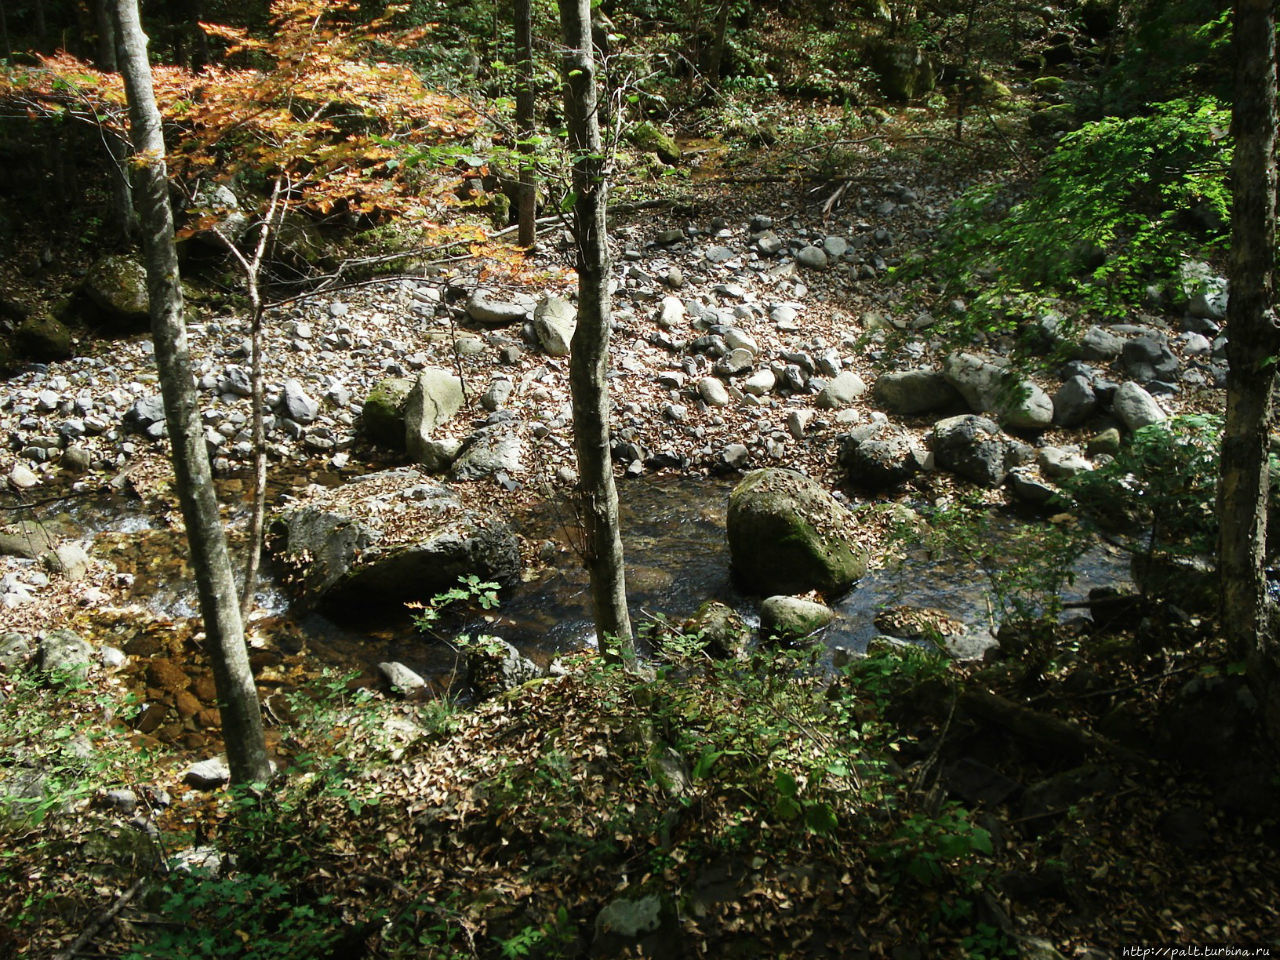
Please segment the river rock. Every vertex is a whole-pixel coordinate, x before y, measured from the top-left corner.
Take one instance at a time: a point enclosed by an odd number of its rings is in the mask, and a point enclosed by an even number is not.
[[[1044,446],[1037,454],[1037,464],[1044,475],[1051,479],[1064,479],[1092,469],[1092,465],[1076,451],[1054,446]]]
[[[506,585],[518,579],[520,564],[518,542],[506,524],[487,511],[466,508],[448,486],[428,479],[416,470],[405,469],[372,474],[344,486],[318,493],[309,500],[284,512],[273,524],[273,553],[285,567],[296,572],[291,580],[305,606],[323,604],[339,611],[355,597],[357,610],[368,610],[371,604],[423,601],[456,585],[458,578],[472,574]]]
[[[379,381],[367,395],[362,409],[361,418],[365,433],[377,444],[393,449],[404,449],[406,437],[404,407],[410,393],[413,389],[416,380],[409,378],[390,378]]]
[[[320,409],[318,402],[309,396],[299,382],[294,379],[288,379],[284,385],[278,403],[280,409],[285,416],[299,424],[308,424],[313,422],[319,417]]]
[[[691,617],[685,621],[681,628],[682,634],[699,637],[706,643],[708,652],[715,657],[731,659],[744,659],[748,653],[751,639],[751,630],[742,618],[728,605],[714,600],[709,600],[702,603]]]
[[[496,294],[486,290],[477,290],[467,301],[465,309],[468,316],[477,323],[491,327],[506,326],[522,323],[528,319],[533,305],[531,298],[521,295],[509,299],[502,299]]]
[[[464,399],[461,381],[446,369],[430,366],[420,372],[404,403],[405,447],[411,459],[417,462],[427,455],[426,446],[440,426],[447,422],[461,409]]]
[[[466,670],[468,682],[478,697],[483,698],[493,697],[514,689],[539,676],[540,672],[536,665],[509,643],[496,637],[481,637],[466,645]]]
[[[743,382],[742,389],[744,393],[755,396],[765,396],[772,392],[776,384],[776,377],[769,369],[763,369],[754,373]]]
[[[790,596],[780,595],[767,598],[762,602],[760,610],[760,629],[762,638],[789,642],[808,637],[833,621],[836,615],[829,607],[816,602]]]
[[[722,407],[729,404],[730,398],[726,387],[722,381],[715,377],[704,377],[698,381],[697,388],[698,394],[707,405],[713,407]]]
[[[508,478],[523,472],[523,442],[515,432],[500,432],[490,428],[477,433],[462,449],[450,468],[449,475],[451,480],[477,480],[505,474]]]
[[[1149,383],[1154,380],[1158,380],[1170,382],[1176,380],[1179,374],[1180,364],[1177,358],[1165,343],[1153,336],[1139,336],[1125,342],[1121,354],[1125,370],[1133,379],[1141,383]]]
[[[1048,426],[1052,422],[1053,408],[1052,401],[1040,387],[1019,377],[1002,362],[994,362],[975,354],[961,352],[947,356],[943,364],[943,377],[957,390],[974,413],[995,413],[1004,424],[1014,429],[1038,430]]]
[[[91,562],[90,557],[81,543],[74,541],[67,541],[57,545],[51,553],[46,556],[46,565],[55,572],[61,574],[67,580],[72,582],[80,580],[87,576]]]
[[[911,437],[903,430],[877,430],[869,436],[856,432],[841,438],[838,462],[851,484],[858,488],[871,491],[879,491],[893,488],[905,482],[921,469],[924,454],[917,449]]]
[[[828,264],[828,256],[819,246],[807,245],[796,253],[796,263],[803,267],[818,270],[825,269]]]
[[[951,409],[963,400],[960,395],[941,373],[924,368],[885,373],[876,380],[873,389],[873,396],[877,403],[890,413],[908,416]]]
[[[1054,487],[1030,475],[1022,469],[1014,469],[1009,472],[1006,479],[1007,486],[1015,499],[1033,506],[1045,506],[1058,492]]]
[[[413,698],[425,692],[428,686],[427,682],[416,672],[404,664],[397,661],[378,663],[377,668],[380,676],[393,691],[404,698]]]
[[[815,407],[822,409],[839,409],[849,405],[866,392],[866,384],[858,374],[849,371],[840,374],[828,382],[819,393],[814,402]]]
[[[1097,399],[1090,381],[1082,375],[1075,375],[1066,380],[1053,396],[1053,422],[1061,426],[1074,427],[1086,421],[1093,414],[1097,407]]]
[[[1094,325],[1090,327],[1083,335],[1075,353],[1082,360],[1108,362],[1120,356],[1125,342],[1124,339],[1101,326]]]
[[[962,415],[941,420],[934,425],[930,438],[930,444],[939,467],[984,485],[994,487],[1001,485],[1010,469],[1019,463],[1019,459],[1011,440],[1004,436],[992,420],[973,415]]]
[[[182,782],[197,789],[210,791],[215,790],[229,783],[231,775],[230,769],[225,757],[219,756],[194,763],[184,770],[181,777]]]
[[[673,295],[663,298],[656,315],[655,320],[658,326],[665,330],[671,330],[682,324],[685,318],[685,309],[681,300]]]
[[[1167,414],[1156,400],[1140,385],[1131,381],[1122,384],[1116,391],[1111,405],[1116,416],[1128,430],[1135,431],[1147,426],[1167,420]]]
[[[11,468],[7,476],[9,484],[16,490],[28,490],[40,484],[40,477],[23,463],[15,463]]]
[[[534,331],[541,346],[548,355],[556,357],[564,357],[570,354],[571,342],[576,328],[577,308],[567,300],[555,295],[546,295],[538,304],[534,312],[533,321]]]
[[[90,267],[85,277],[82,290],[94,309],[93,319],[117,332],[130,332],[146,330],[149,326],[149,302],[145,269],[136,259],[122,255],[114,255],[100,259]]]
[[[70,629],[58,628],[48,632],[40,642],[37,653],[37,666],[45,674],[83,678],[88,672],[92,664],[94,647]]]
[[[727,532],[733,572],[748,589],[763,594],[800,594],[815,589],[830,596],[842,593],[866,572],[867,553],[853,539],[858,524],[853,514],[810,478],[789,470],[770,468],[752,472],[735,487],[729,498]]]

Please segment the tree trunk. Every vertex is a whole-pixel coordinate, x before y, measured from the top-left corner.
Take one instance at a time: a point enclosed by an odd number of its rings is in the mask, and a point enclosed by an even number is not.
[[[579,491],[595,620],[601,649],[606,655],[630,663],[635,655],[626,597],[623,553],[610,449],[609,402],[606,377],[611,310],[608,284],[610,269],[606,222],[607,186],[604,152],[600,133],[591,27],[590,0],[560,0],[559,6],[565,46],[563,69],[575,198],[573,225],[579,286],[577,326],[571,344],[570,374],[575,440],[580,475]]]
[[[185,523],[221,713],[224,741],[233,783],[266,782],[270,773],[259,704],[246,649],[241,616],[201,424],[186,334],[160,114],[155,103],[145,35],[141,28],[136,0],[112,0],[136,157],[135,190],[143,232],[153,342],[171,445],[176,484]]]
[[[534,114],[535,110],[531,0],[516,0],[514,21],[518,84],[516,100],[517,149],[520,155],[520,163],[517,210],[518,245],[527,248],[534,244],[536,237],[536,188],[533,159]]]
[[[717,14],[713,34],[711,48],[706,68],[705,80],[712,84],[719,83],[727,41],[728,25],[732,7],[732,0],[721,0]]]
[[[1248,661],[1248,674],[1263,707],[1270,737],[1280,743],[1280,655],[1271,626],[1264,568],[1269,484],[1268,456],[1277,356],[1280,352],[1280,330],[1273,308],[1275,255],[1277,98],[1275,20],[1272,0],[1237,0],[1234,27],[1235,95],[1232,124],[1235,144],[1231,175],[1233,201],[1231,254],[1229,268],[1227,412],[1221,453],[1219,570],[1222,590],[1222,624],[1233,654]]]

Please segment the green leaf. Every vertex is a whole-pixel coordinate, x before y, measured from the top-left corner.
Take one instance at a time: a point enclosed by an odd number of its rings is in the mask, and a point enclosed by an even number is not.
[[[808,828],[816,833],[827,834],[834,833],[838,826],[838,818],[830,804],[824,802],[808,804],[805,817]]]
[[[797,796],[798,792],[798,782],[795,777],[785,771],[779,771],[775,776],[775,787],[779,794],[785,798],[793,798]]]

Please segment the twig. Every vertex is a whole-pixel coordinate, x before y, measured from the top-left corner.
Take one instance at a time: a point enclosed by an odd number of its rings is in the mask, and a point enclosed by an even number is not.
[[[54,955],[54,960],[69,960],[96,937],[99,932],[136,896],[145,884],[146,878],[141,876],[126,890],[119,895],[113,904],[90,923],[67,949]]]

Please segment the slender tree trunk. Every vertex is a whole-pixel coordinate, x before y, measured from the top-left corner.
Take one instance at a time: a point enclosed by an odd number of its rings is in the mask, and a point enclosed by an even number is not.
[[[152,331],[177,485],[219,701],[225,746],[233,783],[266,782],[270,773],[259,704],[246,649],[241,616],[201,424],[186,333],[160,115],[155,102],[145,36],[139,20],[137,0],[112,0],[136,157],[136,191],[142,225]]]
[[[49,53],[48,32],[43,0],[35,0],[33,5],[34,23],[37,45],[37,50],[42,53]]]
[[[571,346],[570,372],[575,438],[580,477],[579,489],[597,634],[604,654],[631,663],[635,654],[627,603],[617,495],[611,462],[607,376],[611,308],[608,287],[610,268],[606,222],[607,188],[604,153],[599,124],[591,25],[590,0],[560,0],[559,6],[565,46],[563,69],[575,198],[573,228],[579,284],[578,319]]]
[[[107,233],[115,237],[121,247],[129,247],[138,235],[137,215],[133,203],[132,185],[128,167],[129,145],[112,127],[101,123],[100,128],[104,144],[110,158],[110,183],[105,220]],[[103,71],[115,73],[118,69],[117,38],[107,0],[93,0],[93,15],[97,36],[95,54],[96,64]]]
[[[1227,413],[1221,454],[1219,570],[1222,588],[1222,624],[1233,653],[1248,661],[1248,674],[1263,706],[1269,735],[1280,744],[1280,651],[1270,622],[1264,569],[1269,483],[1269,431],[1273,417],[1272,395],[1280,349],[1280,330],[1274,310],[1275,228],[1277,175],[1275,153],[1277,139],[1275,13],[1271,0],[1237,0],[1234,26],[1235,94],[1232,129],[1235,145],[1231,176],[1233,198],[1232,243],[1229,269]]]
[[[715,84],[720,80],[727,39],[728,24],[732,8],[732,0],[721,0],[717,14],[713,34],[712,43],[706,70],[705,79],[710,83]]]
[[[7,20],[4,3],[0,3],[0,54],[7,60],[12,58],[12,50],[9,36]]]
[[[518,246],[531,247],[536,240],[536,186],[533,159],[534,114],[535,106],[531,0],[516,0],[514,20],[518,83],[516,101],[517,148],[520,155],[520,163],[517,210]]]

